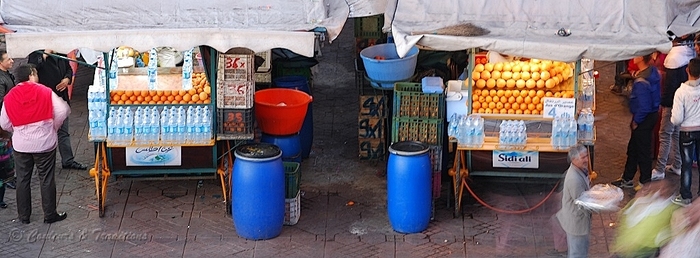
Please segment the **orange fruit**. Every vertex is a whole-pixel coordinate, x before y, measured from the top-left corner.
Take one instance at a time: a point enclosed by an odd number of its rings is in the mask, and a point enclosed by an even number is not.
[[[529,72],[530,70],[530,65],[527,63],[523,63],[525,64],[521,64],[521,70],[524,72]]]
[[[163,96],[164,95],[164,91],[163,90],[160,90],[156,91],[156,94],[159,96]]]
[[[486,96],[485,99],[486,104],[487,103],[491,103],[492,101],[492,97],[490,96]]]
[[[540,73],[538,72],[532,72],[531,75],[531,79],[535,80],[536,81],[540,79]]]
[[[171,102],[175,100],[175,97],[171,95],[167,97],[167,101]]]
[[[478,88],[482,88],[486,87],[486,80],[482,79],[480,79],[476,81],[475,86]]]
[[[183,99],[184,93],[182,97],[181,95],[174,96],[174,100],[179,102],[180,101]]]
[[[502,71],[511,71],[512,69],[512,64],[510,63],[505,63],[504,62]]]
[[[495,107],[500,110],[500,109],[504,108],[504,104],[500,102],[499,102],[495,104]]]
[[[556,84],[554,80],[555,79],[547,79],[545,83],[545,87],[548,88],[554,88],[552,87],[556,86]]]
[[[515,100],[516,103],[523,103],[524,100],[522,96],[518,96]]]
[[[472,79],[475,80],[479,80],[481,76],[481,73],[476,71],[475,70],[472,74]]]
[[[525,87],[526,85],[525,81],[521,79],[520,79],[516,81],[516,88],[521,89]]]
[[[492,97],[497,96],[497,90],[489,90],[489,96],[490,96]]]
[[[178,93],[179,96],[183,96],[188,92],[185,90],[179,90]]]
[[[540,111],[539,111],[535,109],[535,110],[530,111],[533,113],[531,114],[538,115],[540,114]]]
[[[509,99],[504,96],[501,96],[499,100],[500,103],[507,103],[508,100]]]
[[[472,104],[472,108],[475,109],[479,109],[481,107],[481,103],[477,101],[474,101]]]
[[[140,92],[140,96],[144,97],[149,95],[149,91],[147,90],[141,90]]]
[[[542,111],[543,109],[543,103],[538,103],[540,104],[536,104],[536,108],[538,111]]]
[[[163,101],[156,101],[156,104],[167,104]]]
[[[504,109],[510,109],[511,107],[511,103],[505,103],[504,105]]]
[[[152,97],[157,95],[157,91],[155,91],[151,90],[150,92],[149,90],[149,95]]]
[[[489,71],[489,72],[493,71],[493,67],[494,67],[492,63],[487,63],[485,64],[484,65],[484,70]]]
[[[488,104],[488,108],[491,109],[497,108],[495,107],[497,106],[496,103],[492,102],[491,102]]]
[[[496,83],[496,87],[500,89],[505,88],[506,86],[506,80],[502,79],[497,79]]]
[[[531,114],[531,110],[529,110],[525,109],[524,111],[523,109],[523,114]]]
[[[527,104],[528,104],[532,102],[532,98],[530,96],[526,96],[525,98],[524,96],[523,102]]]
[[[515,110],[515,114],[523,114],[523,110],[517,109],[519,110]]]
[[[526,71],[524,71],[520,73],[520,75],[521,79],[526,80],[530,79],[531,77],[530,73]]]
[[[134,95],[133,91],[124,91],[124,95],[126,95],[128,97],[132,96],[133,95]]]
[[[479,97],[479,102],[486,103],[486,97],[482,96]]]
[[[508,114],[514,114],[517,112],[515,110],[511,109],[509,109],[508,112]]]
[[[120,99],[121,101],[125,101],[129,99],[129,98],[130,97],[125,94],[121,95],[120,94]]]
[[[485,68],[483,64],[476,64],[474,68],[475,73],[476,72],[480,72],[484,71]]]
[[[521,110],[525,110],[527,109],[527,105],[529,104],[524,103],[520,103],[519,108]]]
[[[498,71],[502,71],[503,69],[503,63],[497,63],[493,65],[493,70]]]
[[[478,113],[485,113],[485,109],[483,108],[479,108]]]
[[[540,79],[541,80],[537,80],[536,83],[536,88],[539,88],[540,89],[545,87],[545,81]]]
[[[533,97],[535,97],[537,95],[537,91],[533,90],[529,90],[531,91],[528,91],[528,96],[532,98]]]
[[[543,71],[540,73],[540,77],[541,79],[546,81],[546,80],[550,79],[550,73],[547,71]]]
[[[210,86],[207,86],[203,87],[203,92],[208,93],[206,94],[211,94],[211,88]]]
[[[532,79],[528,79],[525,83],[526,88],[532,89],[536,87],[536,82]]]
[[[537,104],[540,103],[541,99],[540,97],[536,96],[534,97],[532,97],[532,102],[533,104]]]
[[[489,90],[482,90],[481,92],[481,96],[489,96]]]
[[[501,77],[501,72],[499,71],[492,71],[491,74],[491,78],[494,79],[500,79]]]
[[[496,80],[492,78],[491,78],[486,81],[486,87],[489,88],[494,88],[496,85]]]
[[[183,100],[181,100],[180,99],[179,104],[188,104],[188,102]]]
[[[117,103],[118,105],[122,105],[125,104],[125,101],[124,101],[120,99]]]
[[[506,88],[511,89],[515,88],[516,84],[516,81],[512,79],[508,79],[506,82]]]
[[[516,97],[515,97],[513,96],[512,96],[508,98],[508,103],[515,103],[517,101]],[[517,97],[518,98],[519,98],[521,97]]]
[[[531,111],[536,109],[536,105],[531,103],[529,105],[528,103],[527,109]]]
[[[546,91],[545,96],[548,97],[553,97],[554,96],[552,92],[550,91]]]
[[[193,96],[188,93],[186,94],[183,96],[182,95],[182,100],[189,102],[192,98],[191,97]]]
[[[130,102],[131,100],[132,102],[137,100],[137,97],[135,95],[131,95],[129,98]]]
[[[114,94],[111,98],[112,101],[115,102],[119,101],[121,98],[121,96],[119,95]]]
[[[484,110],[484,113],[489,114],[493,113],[492,110],[493,109],[487,108]]]
[[[136,101],[139,102],[139,103],[144,101],[144,97],[139,95],[140,96],[136,97]]]
[[[192,96],[192,101],[194,102],[196,102],[203,99],[200,98],[201,94],[200,96],[201,92],[200,94],[196,94]]]
[[[480,76],[480,80],[481,79],[487,80],[491,78],[491,75],[489,71],[482,71]]]
[[[539,90],[536,92],[536,96],[540,98],[544,97],[545,96],[545,92],[543,90]]]
[[[197,94],[197,90],[193,88],[189,89],[187,93],[189,93],[191,95]]]
[[[518,64],[514,64],[516,65],[513,65],[511,70],[515,73],[516,72],[520,72],[522,69],[520,65]]]
[[[125,106],[126,105],[130,105],[134,103],[130,100],[128,100],[124,101]]]
[[[555,94],[554,92],[554,97],[559,98],[561,97],[561,93],[560,92],[556,92]]]

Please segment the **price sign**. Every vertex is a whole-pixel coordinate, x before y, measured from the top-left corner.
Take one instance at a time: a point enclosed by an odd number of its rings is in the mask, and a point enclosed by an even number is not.
[[[548,118],[552,118],[564,115],[565,114],[573,118],[575,114],[575,106],[576,102],[575,98],[562,98],[544,97],[543,100],[543,117]]]

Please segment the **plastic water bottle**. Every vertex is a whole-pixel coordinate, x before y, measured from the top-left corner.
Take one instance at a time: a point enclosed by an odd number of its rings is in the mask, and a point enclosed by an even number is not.
[[[150,115],[149,128],[150,126],[148,141],[151,144],[157,144],[159,140],[160,132],[160,123],[159,125],[160,118],[159,113],[157,107],[153,106],[150,110]]]
[[[134,123],[133,114],[130,107],[126,107],[124,111],[125,111],[123,127],[124,127],[124,140],[123,144],[125,145],[129,145],[132,143],[133,139],[133,129]]]
[[[508,140],[508,131],[507,133],[508,120],[503,120],[499,126],[499,144],[505,146],[509,145]]]
[[[479,147],[483,145],[484,137],[483,117],[482,119],[479,115],[475,116],[474,116],[472,121],[473,133],[472,143],[475,147]]]
[[[109,116],[107,119],[107,140],[112,142],[115,141],[116,131],[116,110],[112,106],[110,110]]]
[[[179,144],[184,144],[186,139],[186,112],[183,106],[179,106],[177,110],[177,116],[176,121],[177,127],[176,142]]]
[[[175,144],[177,140],[176,137],[178,131],[177,118],[176,119],[177,114],[175,108],[176,107],[172,107],[169,112],[168,117],[169,133],[168,137],[170,145],[171,144]]]
[[[458,124],[457,119],[457,114],[455,113],[454,115],[453,113],[449,120],[448,125],[448,136],[451,137],[456,137],[457,128]]]
[[[591,79],[583,79],[582,82],[583,86],[582,103],[583,108],[592,108],[593,104],[593,102],[595,79],[593,78],[589,78]]]
[[[552,132],[551,143],[554,149],[561,149],[561,135],[562,127],[561,129],[562,118],[558,116],[553,119],[552,124]]]
[[[594,118],[590,109],[584,109],[579,113],[578,122],[578,129],[579,139],[582,141],[592,141],[593,121]]]
[[[195,143],[197,142],[195,131],[196,131],[195,128],[197,128],[196,115],[193,106],[189,106],[187,109],[186,120],[186,135],[185,133],[186,142]]]
[[[586,127],[587,130],[586,135],[588,141],[593,141],[594,135],[594,131],[593,133],[594,127],[594,115],[592,111],[589,111],[587,114],[586,119],[587,117],[586,122],[587,126]]]
[[[568,135],[567,140],[568,138],[567,147],[571,147],[577,144],[578,137],[577,136],[577,125],[576,120],[573,119],[573,117],[569,117],[567,123],[567,127]]]
[[[169,143],[170,142],[169,138],[170,134],[170,130],[169,117],[168,107],[166,105],[161,112],[160,117],[160,138],[161,144]]]
[[[201,122],[200,124],[202,136],[202,143],[207,144],[210,142],[213,136],[212,130],[211,126],[212,126],[212,114],[208,106],[204,106],[202,109]]]

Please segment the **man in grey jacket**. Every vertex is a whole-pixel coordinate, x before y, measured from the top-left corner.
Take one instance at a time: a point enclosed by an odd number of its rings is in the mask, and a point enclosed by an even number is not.
[[[580,197],[583,192],[590,189],[590,183],[588,167],[588,162],[589,158],[588,149],[583,145],[578,144],[570,149],[568,155],[571,164],[566,173],[562,193],[562,208],[555,214],[563,229],[566,233],[568,249],[568,257],[588,257],[590,225],[591,225],[591,212],[574,203],[576,199]]]

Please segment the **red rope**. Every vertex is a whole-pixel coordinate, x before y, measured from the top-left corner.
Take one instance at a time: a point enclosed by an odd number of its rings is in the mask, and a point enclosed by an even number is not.
[[[547,196],[533,207],[523,210],[505,210],[494,207],[486,203],[475,194],[466,182],[466,180],[462,179],[462,183],[467,189],[474,198],[481,204],[488,208],[498,212],[509,214],[521,214],[529,212],[539,207],[552,196],[552,195],[560,182],[560,180],[558,181],[552,189]]]

